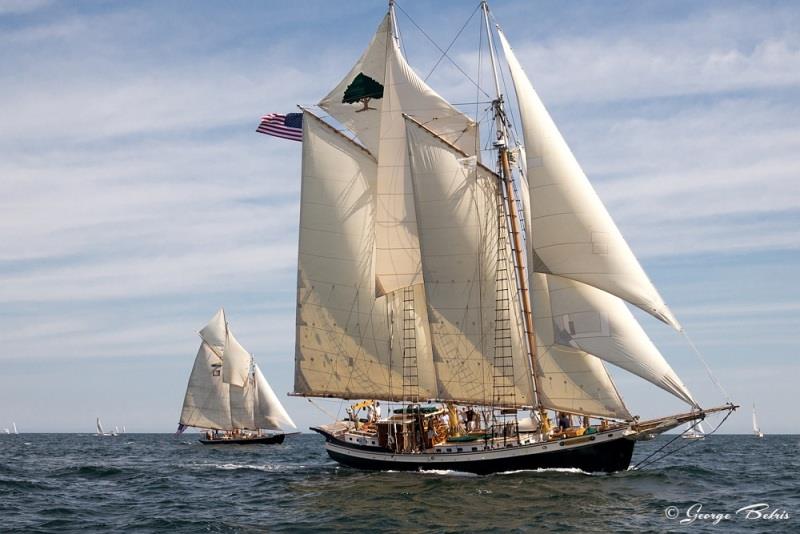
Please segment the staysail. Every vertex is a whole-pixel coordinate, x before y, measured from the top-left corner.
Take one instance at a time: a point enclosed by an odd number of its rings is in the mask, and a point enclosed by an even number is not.
[[[687,388],[646,334],[627,307],[619,298],[582,283],[557,276],[547,275],[551,316],[538,318],[537,325],[541,327],[543,320],[550,320],[554,331],[554,342],[562,346],[576,348],[632,373],[663,389],[691,406],[696,407],[697,403]]]
[[[555,332],[553,327],[550,294],[548,285],[549,277],[535,272],[531,277],[531,281],[534,318],[537,330],[537,349],[535,363],[536,367],[539,401],[544,407],[576,413],[596,415],[629,420],[631,416],[605,368],[600,360],[580,349],[560,345],[555,342]]]
[[[650,281],[597,195],[521,67],[503,33],[497,29],[512,76],[519,106],[525,143],[525,153],[530,190],[531,218],[528,223],[535,229],[529,236],[533,254],[532,271],[557,275],[579,281],[615,295],[647,312],[678,330],[680,325]]]

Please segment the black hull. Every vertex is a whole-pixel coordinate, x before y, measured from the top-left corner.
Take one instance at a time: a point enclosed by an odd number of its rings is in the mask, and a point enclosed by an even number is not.
[[[632,439],[620,438],[609,441],[584,445],[579,447],[542,452],[524,451],[525,447],[519,448],[519,454],[509,457],[476,459],[465,461],[424,461],[431,455],[421,454],[414,455],[421,461],[405,461],[391,460],[395,457],[391,454],[373,455],[369,459],[355,453],[360,450],[336,440],[328,440],[338,446],[334,448],[327,447],[329,455],[333,460],[350,467],[367,470],[400,470],[405,471],[434,470],[449,470],[467,472],[483,475],[501,472],[557,468],[576,468],[586,472],[611,472],[624,471],[629,467],[635,443]],[[345,449],[351,449],[355,454],[351,454]],[[375,457],[385,455],[385,459]],[[491,456],[490,452],[483,456]],[[407,458],[411,455],[401,455]]]
[[[285,434],[278,434],[273,436],[264,436],[251,438],[231,439],[211,439],[213,440],[203,439],[198,440],[203,444],[208,445],[240,445],[263,444],[282,444],[285,438]]]

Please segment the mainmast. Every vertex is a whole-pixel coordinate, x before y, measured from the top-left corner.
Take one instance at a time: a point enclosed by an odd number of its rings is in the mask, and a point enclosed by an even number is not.
[[[505,202],[510,224],[510,232],[517,282],[521,295],[520,302],[524,319],[524,323],[537,408],[542,408],[538,393],[540,389],[536,368],[536,343],[530,295],[524,269],[523,255],[525,251],[521,233],[508,150],[508,132],[507,119],[504,109],[503,95],[501,94],[497,65],[490,26],[488,5],[485,0],[481,4],[487,34],[496,98],[492,103],[497,132],[497,138],[493,145],[498,151],[498,158],[505,195]]]

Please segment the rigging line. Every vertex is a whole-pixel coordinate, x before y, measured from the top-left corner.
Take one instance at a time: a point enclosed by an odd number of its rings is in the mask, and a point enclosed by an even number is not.
[[[333,415],[329,412],[314,402],[311,398],[307,397],[308,402],[310,403],[319,410],[329,417],[334,421],[338,421],[338,417]]]
[[[692,349],[705,368],[711,380],[723,395],[728,403],[732,402],[730,396],[715,376],[699,350],[688,335],[684,328],[681,332]]]
[[[480,107],[482,103],[480,99],[480,81],[482,62],[482,47],[483,31],[482,33],[483,21],[479,26],[479,41],[477,59],[477,73],[478,83],[476,86],[475,119],[476,123],[476,147],[478,159],[480,159],[480,153],[481,149],[480,144],[480,140],[481,120],[479,118]],[[492,102],[484,102],[489,104]]]
[[[480,7],[478,4],[470,16],[459,30],[456,35],[434,65],[426,76],[425,75],[424,81],[427,81],[441,62],[447,55],[449,51],[455,43],[463,31],[470,22]]]
[[[506,115],[509,121],[511,127],[510,129],[512,137],[517,144],[520,144],[516,134],[516,125],[514,121],[514,110],[519,108],[518,103],[517,106],[511,106],[511,113],[507,113]],[[498,68],[503,88],[505,92],[504,94],[510,96],[510,92],[507,85],[503,68]],[[491,21],[494,22],[495,26],[498,30],[500,29],[499,24],[490,10],[488,15],[491,17]],[[516,89],[514,93],[516,100]]]
[[[489,94],[482,90],[478,84],[448,55],[441,48],[414,20],[399,4],[395,4],[396,7],[406,15],[411,22],[433,45],[448,58],[448,59],[460,72],[488,98],[492,98]]]
[[[697,440],[691,440],[681,446],[670,451],[666,451],[663,455],[659,456],[648,462],[649,459],[682,436],[684,432],[683,432],[676,435],[676,437],[635,465],[631,470],[639,470],[645,467],[647,467],[667,457],[672,455],[693,444]],[[713,435],[725,422],[734,411],[730,410],[711,432],[705,433],[705,436]],[[696,421],[687,431],[694,428],[702,422],[705,418]]]

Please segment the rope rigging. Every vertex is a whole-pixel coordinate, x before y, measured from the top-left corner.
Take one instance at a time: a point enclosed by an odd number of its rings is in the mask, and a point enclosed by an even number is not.
[[[668,450],[659,456],[655,456],[662,451],[678,439],[682,437],[683,433],[679,433],[667,443],[646,457],[629,470],[640,470],[668,457],[693,444],[696,440],[691,440],[679,447],[672,450]],[[705,433],[705,436],[713,435],[725,422],[734,411],[730,410],[711,432]],[[699,419],[690,427],[686,430],[692,430],[706,418],[701,419]]]

